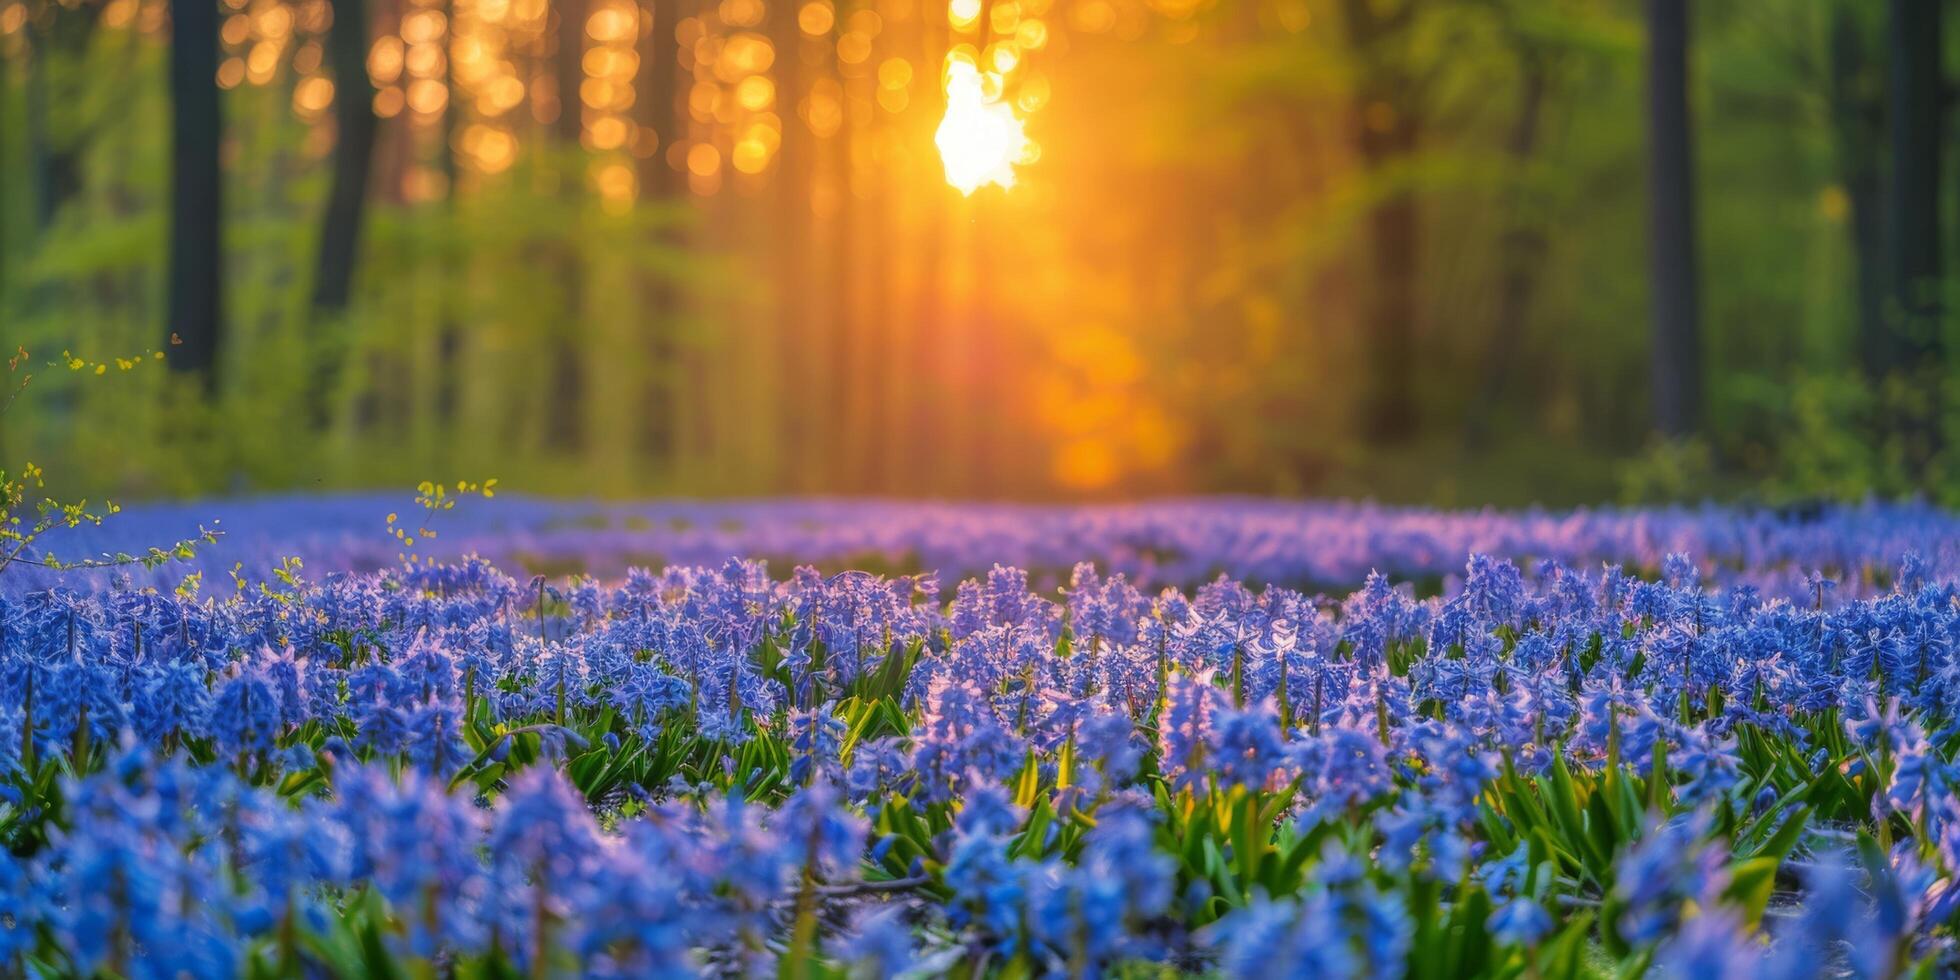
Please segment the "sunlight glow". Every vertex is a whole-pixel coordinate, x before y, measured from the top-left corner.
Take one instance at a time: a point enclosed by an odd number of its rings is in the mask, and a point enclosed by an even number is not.
[[[988,95],[982,74],[972,62],[954,57],[948,64],[945,74],[946,111],[935,136],[948,183],[968,196],[989,182],[1008,189],[1015,183],[1014,165],[1024,157],[1029,147],[1022,122],[1012,106]]]

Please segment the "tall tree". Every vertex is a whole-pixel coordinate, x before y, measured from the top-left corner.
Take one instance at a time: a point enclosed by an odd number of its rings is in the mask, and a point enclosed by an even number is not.
[[[438,280],[436,346],[437,370],[435,415],[444,425],[453,422],[457,413],[461,382],[459,366],[463,334],[455,308],[456,280],[464,265],[450,248],[442,248],[436,258]],[[458,27],[456,0],[442,0],[440,7],[443,17],[442,41],[443,53],[442,81],[448,93],[440,119],[435,150],[444,185],[443,220],[451,226],[446,234],[457,235],[460,170],[455,149],[462,121],[462,94],[455,71]]]
[[[1881,94],[1866,34],[1851,0],[1839,0],[1832,11],[1828,72],[1831,115],[1837,168],[1847,204],[1854,264],[1857,351],[1867,376],[1876,379],[1889,370],[1890,352],[1885,314],[1884,241],[1880,199],[1883,116]]]
[[[1673,437],[1694,432],[1701,408],[1699,300],[1691,120],[1687,94],[1689,31],[1686,0],[1646,0],[1648,38],[1646,85],[1648,128],[1648,157],[1652,411],[1656,430]]]
[[[1468,408],[1465,427],[1469,443],[1474,447],[1487,442],[1493,412],[1508,385],[1537,287],[1537,278],[1548,248],[1540,197],[1534,185],[1532,172],[1541,138],[1555,52],[1528,31],[1519,29],[1507,8],[1503,29],[1518,69],[1514,114],[1503,144],[1511,171],[1504,204],[1506,213],[1498,244],[1500,269],[1494,328],[1477,399]]]
[[[87,127],[73,119],[74,73],[60,74],[52,66],[58,60],[70,65],[80,65],[86,58],[106,3],[64,4],[30,4],[23,28],[29,55],[26,97],[28,146],[38,231],[48,231],[61,207],[78,196],[83,188],[82,155],[90,134]],[[66,127],[53,126],[51,114],[63,112],[64,106],[70,109]],[[71,80],[59,90],[53,86],[58,74]]]
[[[546,437],[549,448],[576,453],[584,444],[583,416],[585,373],[580,346],[584,308],[584,274],[579,248],[579,214],[584,201],[581,143],[583,128],[581,92],[587,14],[585,0],[556,0],[555,78],[560,111],[552,127],[564,161],[557,185],[566,211],[563,235],[551,246],[563,299],[551,330],[550,391],[546,409]]]
[[[775,98],[782,124],[781,143],[774,157],[773,193],[776,225],[773,279],[775,290],[778,335],[783,338],[782,358],[797,382],[798,396],[783,399],[781,437],[788,448],[789,487],[805,492],[819,489],[817,475],[825,464],[822,426],[809,410],[803,382],[821,352],[802,306],[815,287],[811,261],[812,217],[810,190],[817,147],[802,109],[807,86],[802,58],[804,39],[797,0],[772,0],[768,4],[766,30],[772,45]]]
[[[178,370],[202,372],[208,387],[216,388],[223,327],[223,288],[221,145],[224,124],[217,75],[220,58],[220,20],[217,0],[183,0],[172,8],[169,87],[172,104],[172,190],[167,326],[174,342],[169,363]]]
[[[1400,441],[1412,434],[1415,426],[1414,375],[1420,213],[1411,187],[1395,186],[1373,206],[1368,218],[1372,277],[1363,324],[1369,371],[1368,425],[1376,438]],[[1353,89],[1351,114],[1356,126],[1356,145],[1366,172],[1375,179],[1404,183],[1421,141],[1420,91],[1424,83],[1408,62],[1406,49],[1420,4],[1415,0],[1345,0],[1343,10],[1350,46],[1361,67]]]
[[[643,311],[642,326],[648,363],[642,388],[638,437],[640,451],[662,468],[671,463],[676,446],[674,383],[679,297],[667,255],[679,252],[684,243],[677,212],[685,189],[668,157],[678,138],[679,121],[676,110],[680,87],[676,28],[682,6],[680,0],[643,0],[638,10],[647,23],[639,33],[636,48],[639,59],[634,112],[641,139],[653,141],[652,151],[640,153],[637,170],[640,201],[658,212],[657,224],[650,236],[660,267],[641,270],[639,288]]]
[[[1930,0],[1890,0],[1891,59],[1887,87],[1888,117],[1892,153],[1885,222],[1889,235],[1892,334],[1886,364],[1892,370],[1925,368],[1939,353],[1941,345],[1940,261],[1941,27],[1940,3]]]
[[[365,66],[370,39],[366,0],[335,0],[328,44],[335,85],[334,112],[337,133],[332,162],[332,184],[322,223],[312,303],[315,310],[329,315],[343,312],[349,303],[353,276],[357,264],[377,125],[373,107],[375,92]]]

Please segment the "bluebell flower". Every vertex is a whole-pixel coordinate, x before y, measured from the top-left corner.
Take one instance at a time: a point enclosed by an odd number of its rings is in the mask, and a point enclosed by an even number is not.
[[[838,789],[827,779],[819,779],[790,795],[769,825],[803,856],[802,866],[833,880],[853,876],[863,858],[867,822],[848,807]]]
[[[223,755],[271,754],[284,728],[280,715],[281,702],[276,690],[261,672],[247,669],[224,681],[217,689],[211,706],[210,728],[213,741]]]
[[[848,728],[846,721],[836,714],[835,703],[830,703],[813,710],[792,712],[789,723],[790,747],[795,754],[791,761],[790,776],[793,783],[806,784],[819,773],[832,776],[840,774],[840,749]]]
[[[1168,702],[1159,734],[1162,763],[1165,772],[1179,789],[1191,788],[1201,783],[1208,769],[1208,761],[1204,755],[1216,717],[1229,708],[1225,693],[1213,685],[1211,672],[1207,670],[1195,676],[1179,673],[1170,678]]]
[[[1709,818],[1706,811],[1673,820],[1651,830],[1616,861],[1614,893],[1624,905],[1618,927],[1625,940],[1637,944],[1656,942],[1681,923],[1684,903],[1692,901],[1707,908],[1726,885],[1726,855],[1721,847],[1705,840]]]
[[[211,692],[206,685],[203,666],[190,662],[174,661],[155,665],[141,673],[133,709],[133,719],[138,730],[148,739],[160,741],[174,733],[193,738],[206,738],[212,702]]]
[[[1764,965],[1763,947],[1744,926],[1739,915],[1727,909],[1710,909],[1688,921],[1679,933],[1663,944],[1654,962],[1653,975],[1670,980],[1729,980],[1733,978],[1757,976]]]
[[[867,980],[889,980],[913,968],[916,959],[913,929],[906,923],[902,908],[865,905],[855,910],[846,929],[828,944],[829,955],[846,966],[850,976]]]
[[[1491,935],[1502,943],[1531,946],[1550,933],[1554,927],[1553,919],[1540,903],[1527,897],[1518,897],[1507,902],[1492,912],[1488,924]]]
[[[433,698],[410,708],[401,715],[406,728],[406,750],[409,760],[422,771],[445,779],[453,775],[475,755],[463,737],[463,708],[457,701]],[[373,737],[377,744],[387,740],[387,736],[368,736],[364,729],[363,737]]]
[[[954,899],[947,909],[948,919],[956,926],[974,925],[990,938],[992,947],[1005,956],[1023,948],[1023,912],[1032,881],[1040,877],[1044,869],[1011,859],[1007,853],[1007,838],[975,829],[956,832],[945,864],[944,881]]]

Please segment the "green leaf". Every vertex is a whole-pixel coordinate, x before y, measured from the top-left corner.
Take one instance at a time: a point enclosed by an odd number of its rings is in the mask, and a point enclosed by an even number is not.
[[[1759,925],[1765,909],[1775,890],[1775,880],[1781,859],[1773,857],[1759,857],[1736,863],[1730,870],[1730,883],[1724,891],[1724,897],[1743,911],[1748,925],[1753,928]]]

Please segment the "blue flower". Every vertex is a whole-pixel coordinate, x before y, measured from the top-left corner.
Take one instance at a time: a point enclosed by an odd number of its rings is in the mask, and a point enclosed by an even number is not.
[[[1496,909],[1490,916],[1488,927],[1493,937],[1504,943],[1528,946],[1534,945],[1554,928],[1553,919],[1540,903],[1529,898],[1521,897],[1513,899]]]
[[[1736,978],[1757,976],[1764,965],[1763,949],[1744,926],[1738,914],[1725,909],[1711,909],[1688,921],[1678,934],[1663,944],[1655,960],[1653,975],[1671,980],[1732,980]]]
[[[284,728],[280,715],[281,701],[275,689],[261,672],[247,668],[219,685],[211,706],[210,727],[213,740],[223,755],[230,756],[245,754],[271,754]]]

